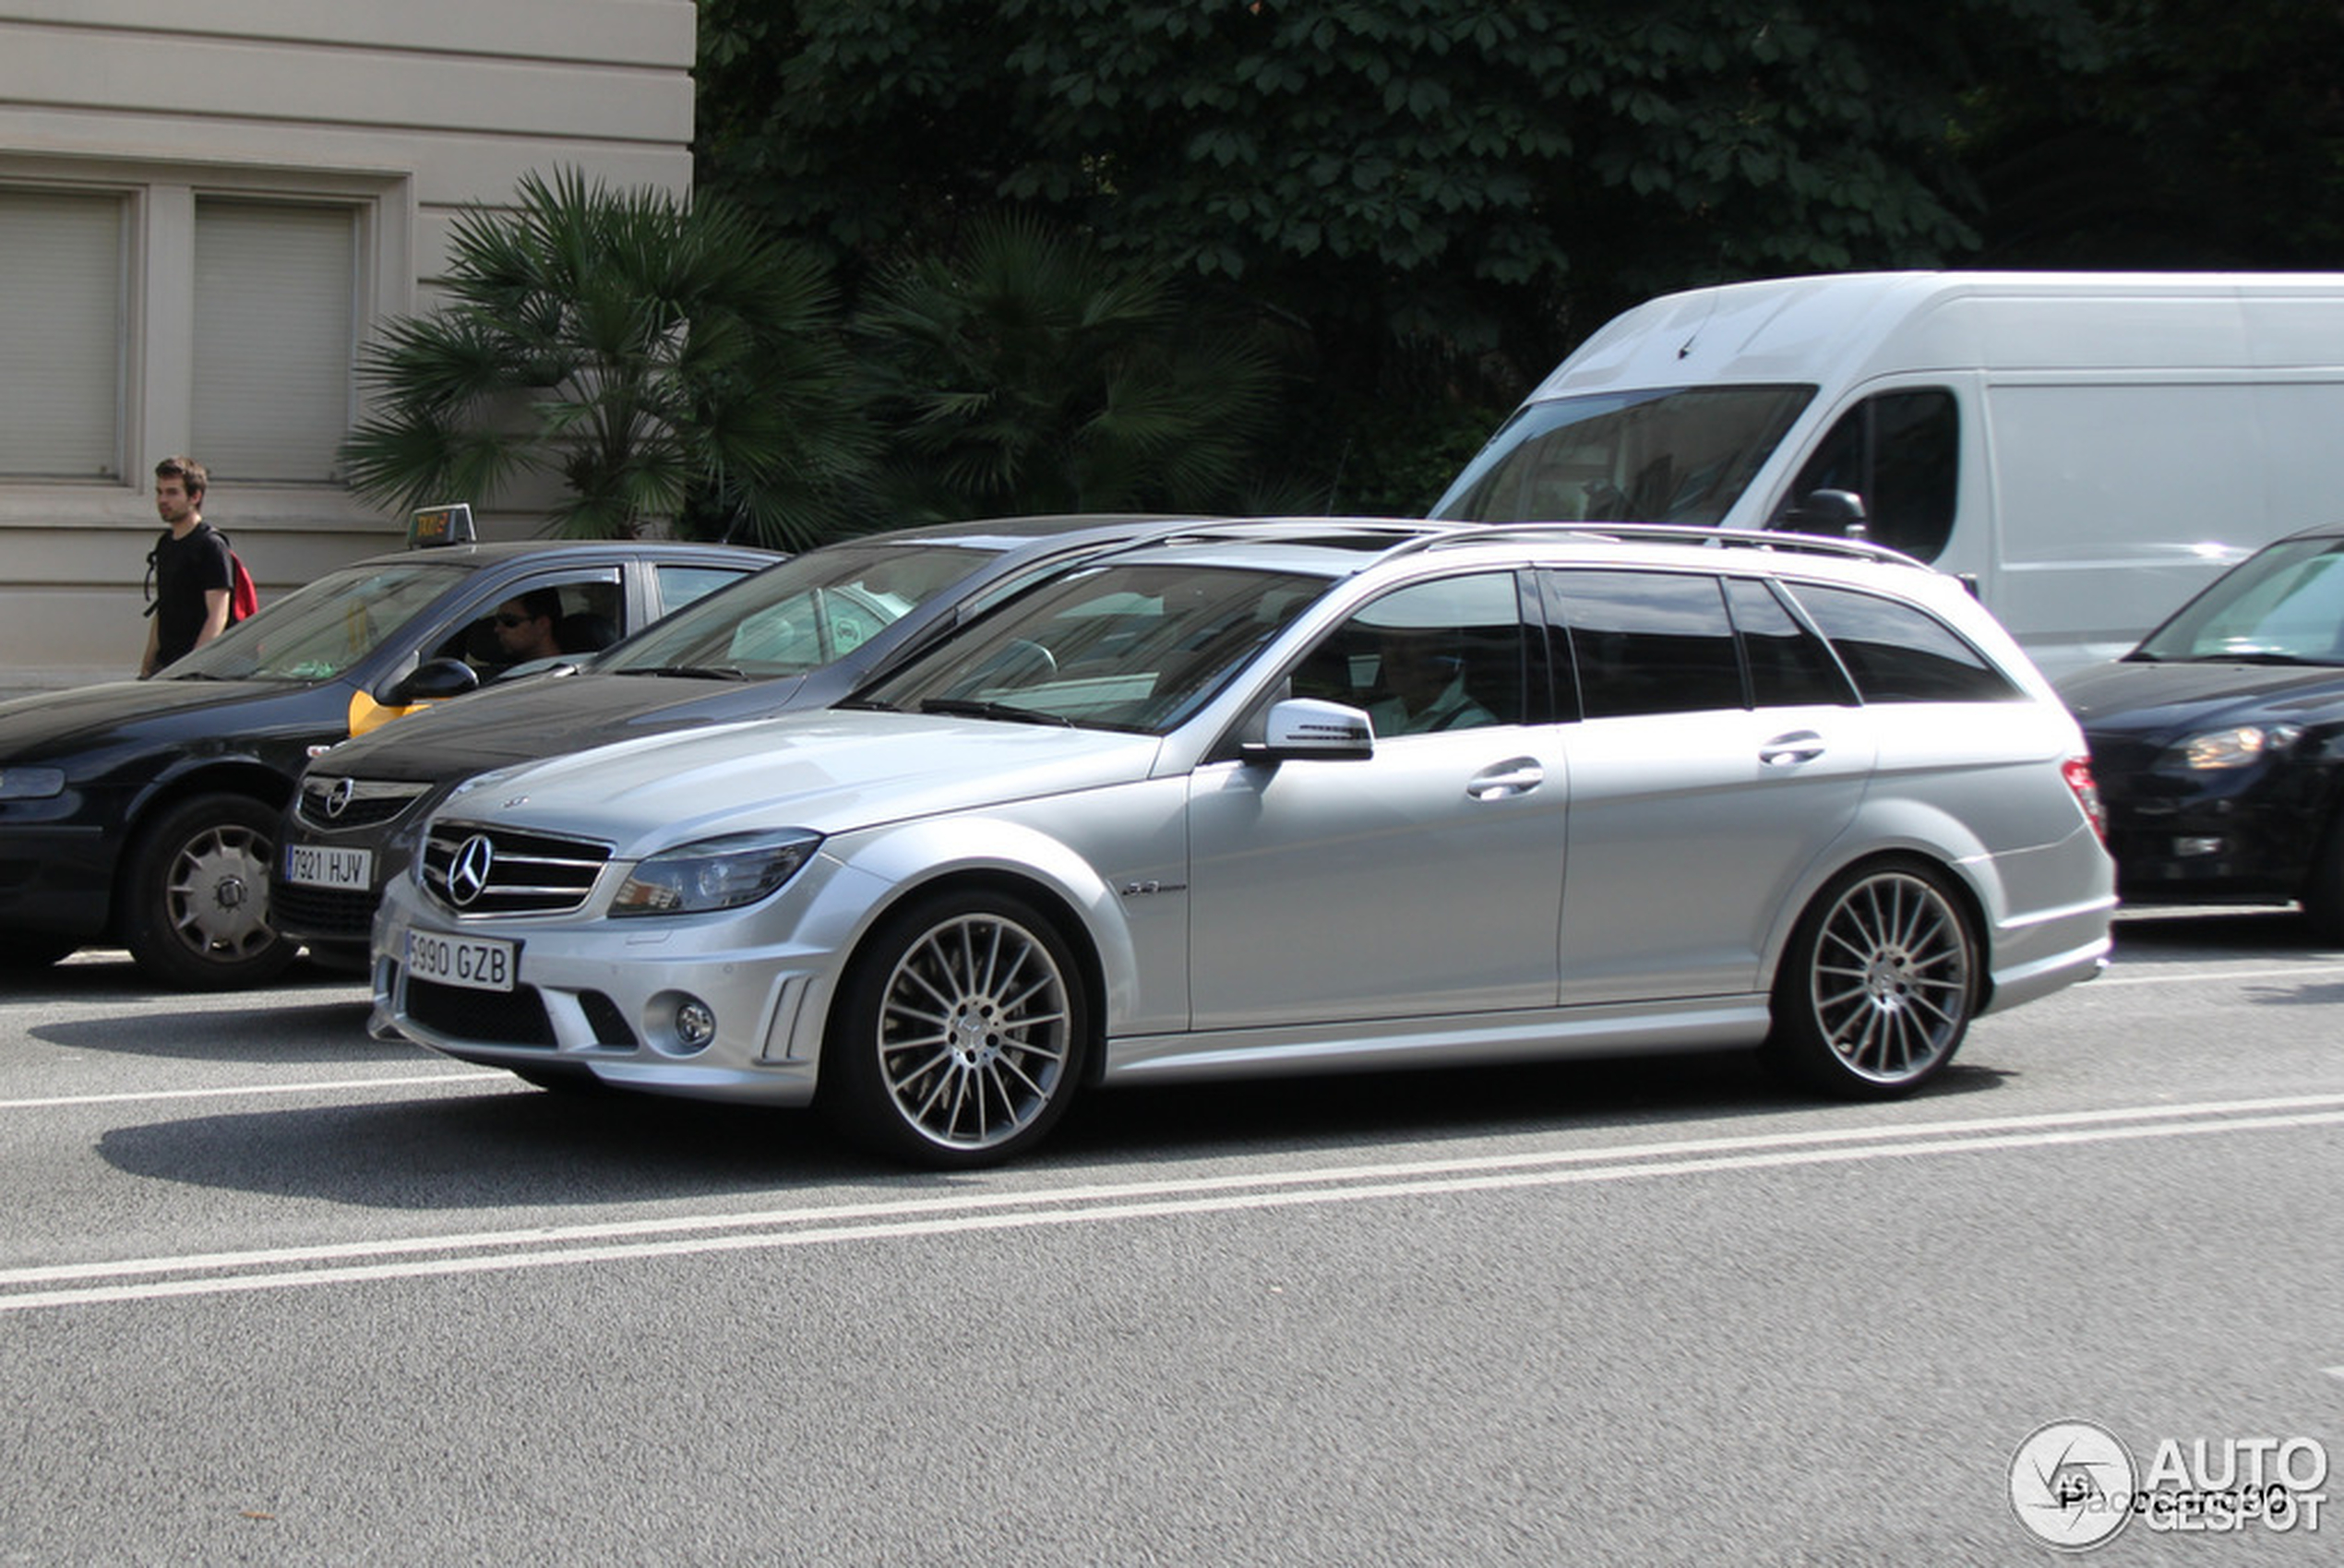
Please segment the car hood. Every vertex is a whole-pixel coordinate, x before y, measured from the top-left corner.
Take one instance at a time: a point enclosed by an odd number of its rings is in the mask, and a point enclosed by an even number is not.
[[[0,704],[0,763],[19,764],[124,746],[245,735],[256,738],[317,729],[319,714],[333,708],[332,699],[320,697],[317,687],[275,681],[157,680],[113,682],[16,699]]]
[[[2344,669],[2333,666],[2266,665],[2243,663],[2170,663],[2120,661],[2090,666],[2060,679],[2056,689],[2088,734],[2132,736],[2149,738],[2196,731],[2226,721],[2257,716],[2308,725],[2344,710]]]
[[[1162,744],[1156,736],[973,719],[871,712],[811,711],[760,722],[616,744],[490,774],[464,785],[441,810],[446,817],[601,840],[624,859],[720,833],[804,827],[828,835],[880,823],[1097,787],[1146,777]]]
[[[645,736],[781,713],[807,698],[807,683],[802,676],[754,683],[725,683],[677,676],[581,674],[533,678],[472,693],[407,717],[333,748],[312,764],[319,771],[365,778],[436,782]]]

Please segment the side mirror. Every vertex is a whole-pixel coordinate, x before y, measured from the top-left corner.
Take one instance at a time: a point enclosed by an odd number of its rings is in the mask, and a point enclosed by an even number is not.
[[[1796,531],[1819,534],[1837,534],[1859,541],[1868,536],[1867,515],[1861,496],[1850,491],[1825,489],[1811,492],[1793,508],[1787,519]]]
[[[1247,761],[1271,763],[1292,760],[1361,760],[1373,756],[1373,725],[1365,711],[1320,699],[1295,698],[1279,700],[1268,710],[1263,741],[1246,744],[1240,750]]]
[[[401,707],[414,703],[441,700],[463,695],[477,688],[481,683],[477,672],[460,659],[439,658],[424,662],[415,670],[392,684],[388,689],[376,694],[377,700],[386,707]]]

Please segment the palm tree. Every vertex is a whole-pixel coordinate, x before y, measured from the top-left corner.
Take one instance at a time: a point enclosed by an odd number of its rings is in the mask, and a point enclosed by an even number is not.
[[[738,210],[709,198],[687,205],[658,190],[614,192],[572,172],[523,177],[512,209],[472,209],[454,223],[443,305],[426,315],[394,319],[361,354],[359,373],[373,407],[346,441],[343,454],[358,493],[403,509],[456,497],[487,501],[523,470],[558,473],[567,493],[554,509],[556,531],[582,537],[635,536],[686,515],[724,520],[724,532],[771,545],[798,545],[825,533],[873,440],[853,407],[828,269],[807,252],[765,236]]]
[[[1269,334],[1250,320],[1212,311],[1185,299],[1163,267],[1110,259],[1086,240],[1011,215],[977,221],[955,255],[911,260],[879,281],[856,321],[876,415],[889,433],[890,457],[879,485],[887,509],[903,519],[1075,510],[1232,509],[1244,487],[1250,458],[1270,425],[1278,370]]]

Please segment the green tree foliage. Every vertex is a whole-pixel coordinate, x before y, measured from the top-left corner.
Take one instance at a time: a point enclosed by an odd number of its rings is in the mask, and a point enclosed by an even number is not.
[[[613,191],[569,173],[522,180],[512,209],[467,211],[453,226],[443,304],[430,314],[394,320],[361,354],[360,377],[373,394],[372,412],[354,427],[344,454],[359,493],[402,509],[456,497],[489,501],[521,470],[555,472],[566,490],[554,520],[562,533],[625,537],[690,516],[764,544],[798,544],[825,530],[872,443],[854,407],[828,267],[802,247],[772,239],[736,209],[711,197],[686,206],[660,191]]]
[[[833,249],[852,281],[905,251],[940,247],[971,219],[1011,202],[1202,278],[1228,281],[1305,326],[1317,357],[1305,425],[1349,428],[1364,406],[1510,400],[1609,313],[1654,292],[1721,279],[1855,267],[1944,263],[1977,244],[1976,200],[1951,136],[1967,95],[2010,57],[2075,49],[2077,0],[1953,0],[1934,6],[1850,1],[1826,7],[1751,0],[1459,6],[1452,0],[1267,0],[1203,4],[1108,0],[702,0],[703,175],[784,228]]]
[[[891,457],[880,482],[882,512],[904,520],[1044,511],[1229,509],[1245,479],[1247,461],[1271,412],[1276,366],[1268,335],[1248,320],[1217,314],[1177,290],[1166,268],[1106,258],[1086,239],[1007,214],[974,222],[950,252],[901,261],[875,283],[856,324],[876,419],[890,434]]]
[[[1982,265],[2103,268],[2337,268],[2344,260],[2344,9],[2330,0],[2276,0],[2250,6],[2208,0],[2088,0],[2085,46],[2039,62],[2017,62],[1979,95],[1965,152],[1987,194]]]

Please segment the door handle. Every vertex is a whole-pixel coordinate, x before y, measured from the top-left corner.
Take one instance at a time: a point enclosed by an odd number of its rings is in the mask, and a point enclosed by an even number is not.
[[[1822,736],[1814,731],[1800,731],[1779,736],[1761,744],[1760,760],[1764,767],[1785,769],[1811,762],[1821,757],[1825,749]]]
[[[1486,801],[1527,794],[1544,783],[1544,771],[1534,759],[1517,758],[1496,764],[1477,774],[1467,784],[1466,793],[1471,799]]]

